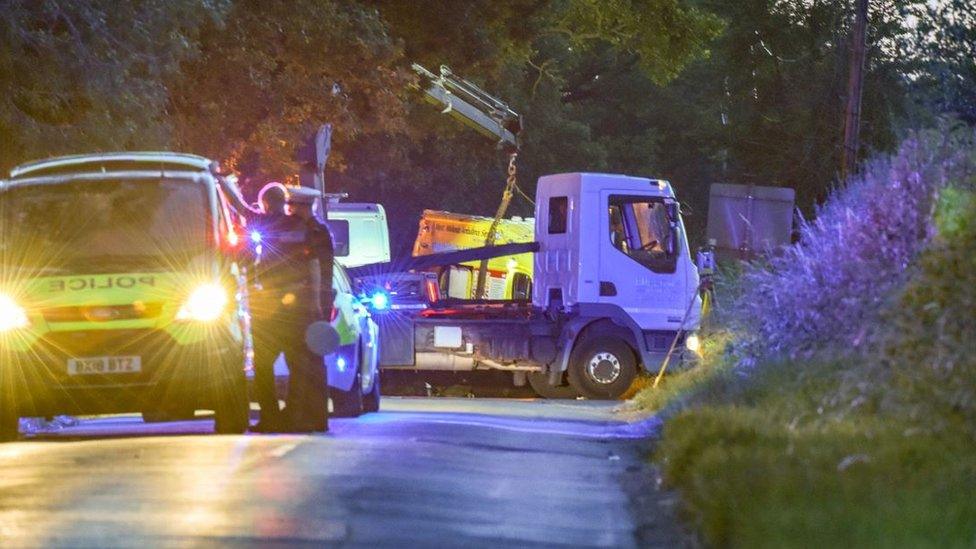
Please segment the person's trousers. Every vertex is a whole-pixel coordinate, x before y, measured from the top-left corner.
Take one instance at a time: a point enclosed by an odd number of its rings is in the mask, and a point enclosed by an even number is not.
[[[261,315],[260,309],[256,311],[252,324],[255,351],[254,360],[254,381],[255,397],[261,409],[262,420],[274,421],[280,418],[280,412],[274,374],[274,364],[279,354],[284,353],[289,370],[288,396],[286,400],[289,422],[296,427],[312,430],[324,430],[327,426],[327,386],[325,366],[322,358],[315,355],[308,350],[304,337],[307,326],[317,319],[314,315],[302,314],[301,309],[295,310],[281,305],[271,314]]]

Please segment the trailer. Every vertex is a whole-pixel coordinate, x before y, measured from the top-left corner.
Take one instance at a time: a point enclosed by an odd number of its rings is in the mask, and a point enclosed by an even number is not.
[[[383,368],[453,369],[498,369],[512,372],[516,385],[527,381],[543,396],[581,395],[593,399],[616,399],[626,392],[641,368],[655,372],[670,351],[675,349],[671,362],[695,361],[701,308],[698,271],[692,259],[678,203],[671,185],[664,180],[595,173],[568,173],[540,177],[536,192],[535,242],[509,244],[413,258],[411,268],[419,270],[438,264],[453,264],[521,253],[532,253],[534,278],[531,300],[473,300],[439,299],[413,315],[392,314],[379,318],[384,349]],[[379,264],[359,267],[374,276],[383,269]]]

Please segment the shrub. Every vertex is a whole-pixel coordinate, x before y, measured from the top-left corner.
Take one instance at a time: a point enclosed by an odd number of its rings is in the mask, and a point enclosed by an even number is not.
[[[741,277],[741,295],[735,300],[733,316],[740,332],[745,335],[750,357],[802,357],[822,351],[845,354],[864,350],[875,339],[883,306],[908,278],[908,270],[935,233],[932,213],[940,192],[951,182],[965,180],[974,173],[975,159],[971,132],[920,132],[905,141],[896,155],[868,163],[862,173],[837,190],[817,212],[816,219],[800,226],[801,242],[746,267]]]
[[[722,311],[723,334],[730,334],[739,368],[722,368],[722,355],[715,352],[703,378],[682,377],[672,387],[664,431],[656,455],[666,482],[680,491],[686,517],[696,525],[705,545],[741,547],[863,547],[972,546],[976,529],[976,366],[976,159],[973,132],[919,134],[906,141],[896,156],[871,163],[862,175],[834,193],[818,213],[817,221],[803,224],[801,243],[744,268],[731,306]]]
[[[921,258],[917,269],[900,295],[896,305],[886,315],[880,364],[898,390],[887,399],[889,411],[901,412],[920,423],[920,427],[939,431],[961,428],[971,437],[976,438],[976,312],[976,205],[971,191],[955,186],[946,192],[940,205],[939,234]]]

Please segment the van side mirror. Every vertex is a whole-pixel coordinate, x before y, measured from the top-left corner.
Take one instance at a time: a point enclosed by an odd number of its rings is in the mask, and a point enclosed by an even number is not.
[[[716,270],[715,243],[715,239],[710,239],[707,246],[702,247],[697,251],[696,260],[696,264],[700,276],[712,275]]]

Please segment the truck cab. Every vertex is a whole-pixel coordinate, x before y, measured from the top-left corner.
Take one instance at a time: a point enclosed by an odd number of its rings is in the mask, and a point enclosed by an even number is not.
[[[652,372],[663,360],[674,342],[683,344],[677,350],[680,359],[689,337],[700,323],[701,301],[698,292],[699,276],[690,251],[678,203],[669,181],[598,173],[568,173],[541,177],[538,183],[536,233],[541,250],[536,254],[533,305],[565,319],[556,368],[549,368],[549,385],[558,385],[564,371],[571,385],[585,395],[610,395],[624,391],[630,382],[630,364],[633,360]]]
[[[576,310],[583,315],[609,315],[618,322],[639,326],[676,329],[683,324],[697,327],[698,315],[683,319],[690,299],[697,294],[698,274],[692,259],[675,195],[669,182],[618,175],[578,173],[540,177],[537,197],[540,214],[536,221],[536,236],[541,248],[535,259],[536,282],[533,297],[535,306],[546,309]]]

